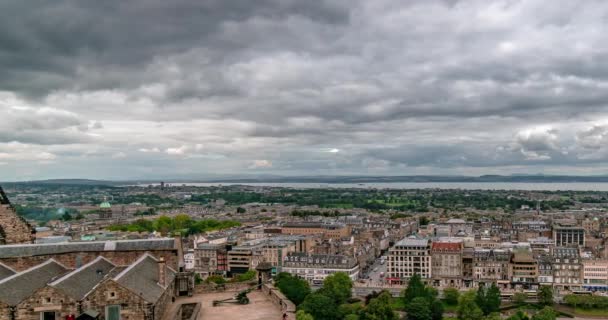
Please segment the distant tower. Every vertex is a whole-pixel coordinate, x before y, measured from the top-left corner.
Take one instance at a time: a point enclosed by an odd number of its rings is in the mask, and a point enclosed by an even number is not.
[[[164,190],[165,184],[162,180],[160,183],[160,186],[161,190]]]
[[[104,202],[101,203],[99,207],[99,218],[102,219],[111,219],[112,217],[112,211],[111,204],[107,201],[105,197],[104,198]]]
[[[537,215],[540,215],[541,208],[541,204],[540,200],[537,200],[536,209]]]

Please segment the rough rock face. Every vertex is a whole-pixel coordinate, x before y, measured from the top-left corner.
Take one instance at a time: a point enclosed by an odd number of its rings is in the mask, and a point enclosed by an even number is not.
[[[17,215],[8,198],[0,186],[0,244],[10,244],[29,243],[33,243],[35,239],[34,230],[30,224],[23,218]]]

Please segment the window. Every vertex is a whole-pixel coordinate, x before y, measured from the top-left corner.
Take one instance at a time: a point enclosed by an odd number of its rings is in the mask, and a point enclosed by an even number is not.
[[[120,320],[120,305],[108,305],[110,306],[106,306],[106,319],[109,320]]]

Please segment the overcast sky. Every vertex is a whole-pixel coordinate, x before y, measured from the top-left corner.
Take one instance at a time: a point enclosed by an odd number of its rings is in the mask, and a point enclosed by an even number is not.
[[[255,0],[28,1],[10,0],[0,2],[0,181],[54,178],[141,179],[200,177],[247,174],[312,175],[508,174],[515,173],[575,174],[608,174],[608,1],[515,1]]]

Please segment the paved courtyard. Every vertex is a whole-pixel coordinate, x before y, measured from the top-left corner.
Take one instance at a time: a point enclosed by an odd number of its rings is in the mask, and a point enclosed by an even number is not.
[[[254,291],[247,295],[251,302],[247,305],[229,304],[213,307],[213,300],[221,300],[231,298],[238,292],[224,292],[200,294],[189,298],[179,298],[171,307],[172,311],[181,303],[202,302],[202,308],[198,319],[205,320],[282,320],[282,315],[281,310],[275,305],[262,293],[258,291]],[[167,314],[173,314],[172,312]]]

